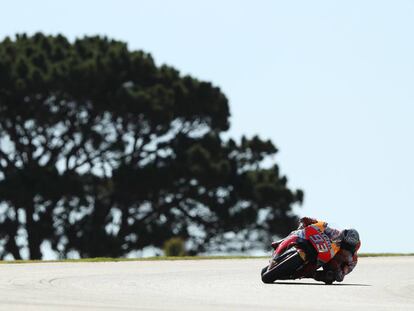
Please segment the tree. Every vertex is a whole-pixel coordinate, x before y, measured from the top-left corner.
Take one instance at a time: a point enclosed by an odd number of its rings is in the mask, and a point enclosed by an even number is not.
[[[70,42],[63,36],[48,36],[38,33],[31,37],[19,34],[14,41],[7,37],[0,45],[0,212],[1,258],[11,254],[15,259],[21,258],[26,250],[32,259],[41,259],[41,244],[46,242],[64,258],[76,251],[82,257],[121,256],[148,246],[161,247],[166,240],[176,236],[186,239],[189,251],[193,253],[215,249],[246,249],[269,240],[273,234],[285,234],[294,227],[296,220],[291,206],[302,201],[303,192],[288,189],[286,178],[280,175],[277,164],[265,169],[262,162],[272,158],[277,151],[272,143],[255,137],[238,142],[222,139],[221,134],[229,129],[229,109],[227,99],[217,86],[183,75],[172,67],[156,65],[150,55],[140,51],[129,51],[125,43],[98,37],[87,37]]]

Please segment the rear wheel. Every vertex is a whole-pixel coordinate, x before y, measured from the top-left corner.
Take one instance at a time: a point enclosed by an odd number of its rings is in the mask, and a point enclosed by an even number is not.
[[[263,268],[261,273],[262,281],[265,283],[272,283],[278,279],[288,279],[305,263],[301,257],[298,252],[294,251],[284,258],[280,262],[276,263],[269,271],[267,267]]]

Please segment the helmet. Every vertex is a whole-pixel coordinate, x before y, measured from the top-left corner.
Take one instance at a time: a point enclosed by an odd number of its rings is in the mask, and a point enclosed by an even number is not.
[[[360,239],[358,231],[354,229],[347,229],[343,231],[342,236],[342,241],[349,245],[354,247],[358,245],[359,242],[360,244]]]

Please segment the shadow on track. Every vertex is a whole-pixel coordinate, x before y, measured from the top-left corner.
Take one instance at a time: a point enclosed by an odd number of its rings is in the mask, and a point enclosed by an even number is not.
[[[355,287],[359,286],[364,287],[369,287],[373,285],[366,284],[362,284],[344,283],[334,283],[330,285],[327,285],[323,283],[319,283],[301,282],[276,282],[271,284],[276,285],[304,285],[309,286],[307,285],[322,286],[355,286]]]

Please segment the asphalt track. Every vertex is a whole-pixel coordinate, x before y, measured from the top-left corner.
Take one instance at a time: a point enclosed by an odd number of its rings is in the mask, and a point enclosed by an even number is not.
[[[362,258],[354,272],[347,277],[343,283],[329,286],[306,279],[272,284],[262,284],[259,277],[260,268],[266,264],[266,259],[176,261],[118,262],[94,263],[64,263],[14,264],[0,265],[0,310],[177,310],[181,311],[186,310],[316,310],[414,310],[414,257],[385,257],[381,258]]]

